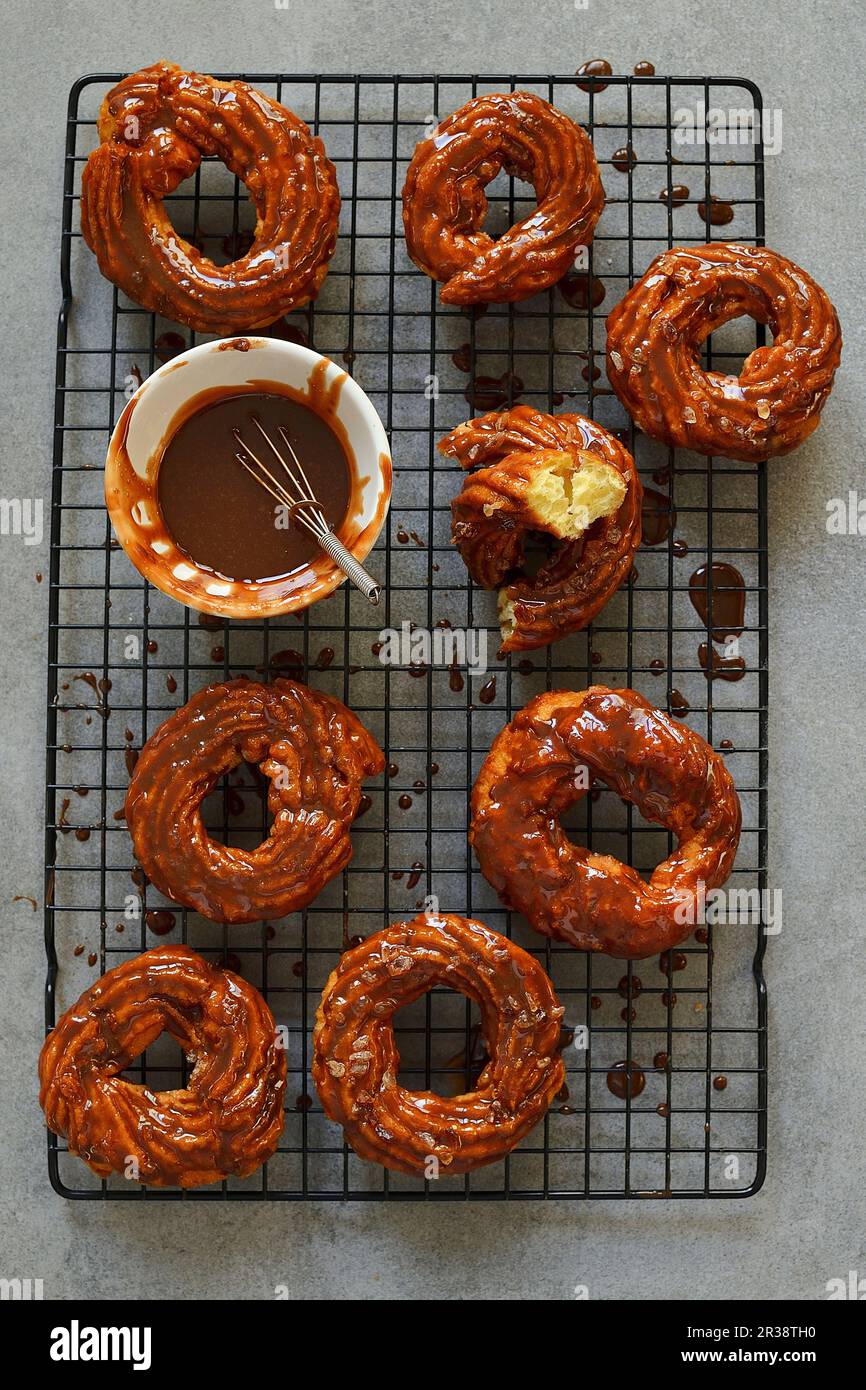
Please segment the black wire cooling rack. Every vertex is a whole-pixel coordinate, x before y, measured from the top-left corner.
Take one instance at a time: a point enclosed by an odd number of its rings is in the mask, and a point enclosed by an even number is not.
[[[732,884],[755,894],[766,887],[767,562],[765,469],[671,451],[636,433],[604,380],[604,315],[664,247],[719,238],[763,242],[763,159],[759,118],[754,141],[723,145],[701,140],[714,109],[762,114],[758,89],[741,79],[637,77],[461,76],[294,76],[239,74],[292,108],[321,135],[338,171],[343,203],[340,242],[318,301],[276,328],[345,364],[376,404],[391,437],[396,477],[391,515],[371,561],[387,585],[383,612],[344,587],[298,620],[200,625],[195,614],[146,586],[113,540],[102,500],[102,466],[113,423],[138,380],[197,337],[137,307],[101,278],[79,232],[79,182],[102,97],[120,75],[85,76],[71,90],[67,128],[56,387],[50,578],[46,859],[47,1027],[97,975],[160,941],[182,941],[230,965],[263,991],[290,1041],[286,1126],[278,1154],[254,1177],[191,1193],[148,1190],[118,1177],[102,1182],[49,1134],[50,1181],[64,1197],[145,1200],[748,1197],[763,1183],[766,1149],[766,996],[762,973],[764,920],[706,928],[676,953],[628,965],[547,942],[503,910],[476,867],[466,840],[469,788],[496,731],[540,689],[628,684],[684,719],[725,754],[744,804],[744,830]],[[465,1177],[421,1183],[358,1161],[322,1113],[308,1073],[311,1027],[322,986],[348,940],[413,913],[427,895],[512,934],[550,970],[563,1006],[567,1084],[544,1121],[508,1160]],[[300,675],[344,700],[377,735],[391,763],[354,830],[354,861],[305,911],[281,922],[224,929],[162,900],[136,869],[121,812],[134,752],[170,712],[210,680],[279,671]],[[519,400],[546,409],[579,411],[620,432],[634,451],[654,512],[633,576],[590,629],[547,649],[498,663],[495,600],[472,587],[449,541],[449,503],[460,482],[435,441],[476,409]],[[584,277],[525,302],[470,315],[439,305],[436,287],[409,262],[402,237],[400,194],[408,158],[427,128],[474,94],[520,86],[534,90],[580,121],[593,138],[608,198]],[[412,1087],[464,1090],[478,1061],[473,1009],[464,998],[438,990],[398,1016],[403,1079]],[[736,565],[746,586],[742,680],[706,679],[697,651],[709,635],[687,597],[690,572],[716,560]],[[218,261],[241,254],[253,219],[243,191],[220,164],[207,161],[171,201],[176,227]],[[375,653],[381,630],[409,621],[429,630],[444,622],[489,633],[488,673],[383,668]],[[668,853],[671,839],[601,787],[583,801],[569,828],[578,839],[648,870]],[[212,834],[249,846],[268,828],[259,777],[245,766],[205,807]],[[183,1083],[187,1068],[176,1044],[160,1038],[130,1073],[157,1090]],[[489,230],[500,233],[532,204],[503,174],[490,187]],[[706,358],[735,365],[764,332],[745,320],[714,334]],[[623,1100],[607,1085],[619,1062],[639,1069]],[[696,139],[681,138],[697,112]]]

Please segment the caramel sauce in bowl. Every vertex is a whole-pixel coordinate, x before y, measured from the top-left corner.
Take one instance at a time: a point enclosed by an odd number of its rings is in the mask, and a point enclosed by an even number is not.
[[[331,594],[346,578],[325,553],[315,554],[269,577],[237,579],[221,572],[212,554],[207,564],[181,548],[167,524],[160,506],[158,482],[160,465],[172,439],[194,415],[234,396],[285,396],[288,407],[305,407],[321,418],[338,442],[349,469],[348,502],[335,534],[359,561],[363,561],[373,546],[385,520],[391,495],[392,469],[388,439],[375,408],[357,383],[332,361],[297,343],[246,335],[200,345],[167,362],[144,381],[126,405],[114,429],[106,460],[105,500],[116,536],[137,571],[158,589],[190,607],[215,616],[257,619],[301,610]],[[209,510],[215,506],[207,456],[200,457],[201,488]]]

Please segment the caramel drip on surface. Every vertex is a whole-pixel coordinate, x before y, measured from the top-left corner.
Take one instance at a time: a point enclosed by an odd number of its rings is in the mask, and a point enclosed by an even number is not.
[[[709,611],[712,607],[712,637],[715,642],[725,642],[728,638],[742,635],[745,619],[745,582],[741,572],[728,562],[714,562],[710,565],[702,564],[689,578],[689,594],[691,602],[703,624],[708,628],[711,620]]]

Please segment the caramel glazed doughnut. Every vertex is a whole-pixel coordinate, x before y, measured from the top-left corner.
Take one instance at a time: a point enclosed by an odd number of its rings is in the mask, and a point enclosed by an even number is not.
[[[165,945],[148,951],[107,972],[59,1020],[45,1042],[39,1059],[40,1100],[49,1128],[67,1139],[69,1148],[103,1178],[113,1171],[149,1185],[189,1188],[251,1174],[275,1152],[284,1124],[285,1050],[277,1046],[275,1022],[259,992],[241,978],[207,962],[186,946]],[[165,1031],[180,1044],[193,1066],[186,1087],[156,1093],[119,1075]]]
[[[478,463],[489,464],[469,476],[452,504],[452,536],[475,582],[488,589],[500,586],[499,613],[502,635],[500,654],[539,647],[588,625],[628,575],[640,539],[642,487],[630,452],[601,426],[579,415],[550,416],[523,405],[503,412],[491,412],[460,425],[439,443],[439,450],[466,468]],[[527,531],[550,534],[558,544],[533,578],[521,573]]]
[[[431,1158],[449,1175],[465,1173],[504,1157],[540,1120],[565,1079],[559,1048],[561,1009],[547,974],[532,956],[500,934],[475,921],[447,914],[423,916],[390,926],[344,954],[325,986],[313,1035],[312,1075],[326,1115],[344,1127],[347,1140],[359,1157],[410,1175],[428,1177]],[[488,1060],[473,1091],[453,1097],[405,1089],[396,1080],[400,1063],[392,1023],[394,1013],[438,985],[463,993],[478,1004]]]
[[[636,692],[594,686],[582,692],[552,691],[533,698],[496,737],[472,790],[470,839],[484,875],[507,906],[523,913],[537,931],[580,948],[623,958],[640,958],[668,949],[688,937],[696,924],[693,906],[699,882],[707,889],[721,885],[730,875],[739,840],[742,813],[734,784],[721,758],[693,731],[657,709]],[[648,883],[629,865],[573,845],[559,824],[559,816],[582,797],[596,777],[636,808],[646,820],[662,825],[677,837],[677,849],[653,871]],[[589,778],[575,778],[580,768],[588,770]]]
[[[124,808],[136,858],[158,891],[218,922],[237,923],[279,918],[305,906],[351,858],[350,826],[360,806],[362,779],[382,773],[386,759],[371,735],[340,701],[283,678],[264,686],[241,678],[205,688],[166,720],[144,746],[132,775]],[[273,822],[269,836],[252,852],[220,844],[207,835],[200,814],[201,803],[222,776],[244,761],[257,764],[271,781],[267,800]]]
[[[799,267],[772,250],[721,242],[697,247],[675,248],[661,254],[607,318],[607,372],[612,388],[641,430],[665,443],[701,453],[757,462],[792,450],[816,429],[841,357],[841,331],[834,307],[823,290]],[[755,348],[744,361],[739,377],[701,368],[698,351],[707,336],[729,320],[746,315],[771,329],[773,345]]]
[[[604,193],[591,141],[575,122],[534,93],[519,91],[475,97],[440,123],[430,136],[416,147],[403,190],[403,220],[408,253],[419,269],[442,284],[441,301],[452,304],[521,301],[557,282],[572,267],[576,247],[589,244],[604,204]],[[538,207],[496,240],[480,230],[488,207],[484,188],[501,170],[534,186]]]
[[[161,61],[124,79],[104,97],[97,124],[101,143],[90,155],[82,175],[81,217],[83,237],[96,256],[102,274],[143,307],[200,331],[227,334],[264,327],[317,295],[336,244],[340,203],[335,171],[321,142],[296,115],[242,81],[221,82]],[[225,266],[217,266],[175,231],[162,200],[195,172],[204,156],[216,156],[246,185],[257,215],[254,243],[247,254]]]

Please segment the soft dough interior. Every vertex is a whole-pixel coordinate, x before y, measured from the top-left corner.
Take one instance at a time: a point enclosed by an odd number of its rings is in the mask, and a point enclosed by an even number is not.
[[[619,509],[626,495],[626,483],[616,468],[586,451],[580,454],[580,466],[576,467],[572,458],[567,454],[553,455],[538,468],[527,490],[527,502],[538,518],[539,528],[550,532],[561,539],[575,540],[599,518],[610,515]]]
[[[565,453],[553,455],[539,467],[529,486],[526,500],[538,517],[539,527],[566,541],[575,540],[599,518],[613,514],[622,506],[628,487],[618,470],[587,452],[581,452],[580,466],[576,467],[572,456]],[[509,638],[515,627],[513,607],[506,588],[501,588],[498,599],[498,614],[503,640]]]

